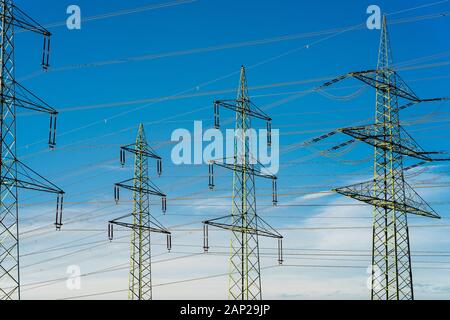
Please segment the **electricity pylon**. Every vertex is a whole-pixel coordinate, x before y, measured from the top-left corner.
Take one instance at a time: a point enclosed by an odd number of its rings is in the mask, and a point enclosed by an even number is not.
[[[214,165],[228,169],[233,171],[233,187],[231,215],[203,222],[204,226],[204,249],[206,253],[209,249],[208,232],[208,226],[224,229],[232,232],[229,277],[229,299],[236,300],[255,300],[262,299],[261,287],[260,262],[258,236],[270,237],[278,239],[279,251],[279,263],[282,264],[282,236],[261,218],[256,213],[255,176],[271,179],[273,183],[273,205],[277,203],[276,185],[277,177],[268,173],[256,159],[256,155],[251,154],[250,145],[252,127],[251,122],[251,117],[259,118],[267,122],[268,130],[268,144],[270,145],[271,137],[271,118],[269,117],[251,102],[248,94],[245,70],[242,66],[237,99],[233,100],[215,101],[214,105],[215,117],[215,127],[219,129],[219,108],[223,107],[236,112],[236,128],[234,140],[234,159],[220,159],[209,162],[209,188],[214,189]]]
[[[439,218],[438,214],[421,198],[405,180],[404,171],[432,161],[445,161],[449,160],[431,157],[441,152],[426,152],[420,146],[405,130],[400,121],[400,111],[419,103],[445,100],[445,98],[425,99],[420,99],[402,79],[393,67],[386,17],[383,17],[383,21],[377,69],[359,72],[352,72],[325,83],[320,90],[346,78],[353,77],[376,89],[376,107],[375,124],[362,126],[339,129],[311,141],[316,142],[340,132],[353,138],[329,150],[334,150],[358,141],[365,142],[375,148],[374,163],[374,176],[372,180],[333,190],[338,193],[369,204],[374,206],[373,217],[372,276],[371,296],[372,300],[414,300],[410,247],[407,214],[412,214],[432,218]],[[405,156],[418,159],[422,162],[404,169],[403,161]],[[405,104],[400,104],[400,100],[405,100]]]
[[[12,0],[0,0],[1,28],[0,52],[1,69],[0,80],[1,129],[0,202],[0,300],[7,300],[20,299],[19,241],[18,188],[52,193],[57,194],[56,229],[61,229],[62,222],[63,191],[17,159],[16,152],[16,108],[20,107],[50,114],[49,147],[55,147],[56,121],[57,111],[22,86],[15,80],[14,41],[15,27],[40,34],[44,36],[44,49],[42,59],[42,65],[43,69],[48,69],[50,42],[51,33],[15,6]]]
[[[140,125],[135,145],[133,144],[121,147],[120,154],[120,162],[123,167],[125,163],[126,151],[134,155],[134,178],[115,184],[114,192],[116,203],[119,203],[119,190],[121,188],[133,191],[133,212],[119,218],[109,221],[108,230],[109,239],[113,241],[113,225],[124,227],[132,230],[131,243],[130,275],[129,278],[129,300],[152,300],[151,259],[151,233],[159,233],[167,235],[167,249],[171,251],[171,233],[156,220],[150,213],[150,195],[161,197],[162,201],[162,211],[166,213],[166,195],[156,186],[149,180],[148,163],[148,158],[156,159],[157,163],[157,172],[160,177],[162,170],[162,160],[147,143],[143,124]]]

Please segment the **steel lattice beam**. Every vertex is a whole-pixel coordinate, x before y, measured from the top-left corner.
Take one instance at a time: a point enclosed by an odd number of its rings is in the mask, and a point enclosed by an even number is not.
[[[351,77],[355,78],[376,89],[376,109],[375,124],[366,126],[353,127],[340,129],[312,140],[308,143],[320,141],[340,132],[350,136],[356,140],[364,142],[374,147],[374,178],[370,181],[336,189],[334,191],[357,200],[373,205],[372,281],[371,296],[372,300],[412,300],[414,297],[407,214],[413,214],[431,218],[439,218],[439,216],[405,181],[404,172],[424,163],[435,161],[446,161],[450,159],[438,159],[431,157],[441,152],[426,152],[402,127],[400,121],[400,111],[421,102],[429,102],[446,100],[446,98],[420,99],[393,69],[390,44],[387,26],[386,17],[384,17],[382,26],[377,69],[359,72],[352,72],[325,83],[320,90],[344,79]],[[420,159],[422,163],[406,168],[402,165],[404,156]],[[407,100],[406,104],[399,105],[400,99]],[[335,147],[339,148],[348,142]]]
[[[18,188],[53,193],[58,195],[56,218],[55,224],[57,229],[61,229],[62,221],[63,191],[18,160],[16,156],[16,108],[20,107],[50,114],[50,122],[49,143],[50,147],[54,147],[56,130],[56,110],[51,107],[35,95],[16,82],[14,74],[15,69],[14,52],[14,31],[15,27],[35,32],[44,36],[44,50],[42,64],[44,69],[48,68],[49,43],[50,33],[13,4],[13,0],[0,0],[0,60],[1,64],[0,85],[1,139],[0,156],[1,160],[0,171],[1,180],[0,187],[0,300],[20,299],[19,238],[18,219]]]
[[[233,164],[224,163],[223,159],[211,163],[209,167],[209,185],[212,190],[214,186],[214,166],[216,165],[233,171],[233,187],[231,215],[211,220],[204,221],[204,248],[207,252],[209,248],[208,237],[208,227],[211,226],[231,231],[231,251],[229,263],[229,278],[228,297],[232,300],[258,300],[262,298],[259,247],[259,235],[278,239],[279,249],[279,263],[282,264],[281,243],[283,237],[256,214],[255,176],[273,180],[273,203],[276,204],[276,177],[255,166],[253,157],[250,153],[249,143],[246,137],[246,131],[252,128],[251,121],[252,117],[267,121],[268,135],[268,142],[270,146],[270,123],[271,119],[251,102],[248,94],[245,68],[242,66],[237,100],[216,101],[214,105],[215,117],[215,127],[219,128],[219,106],[236,112],[236,132],[241,133],[235,136],[234,143],[235,156],[234,154]]]
[[[135,144],[124,146],[121,148],[120,157],[121,164],[125,165],[125,153],[128,152],[134,155],[134,178],[115,184],[115,201],[119,202],[119,190],[122,188],[133,192],[133,212],[122,217],[109,221],[108,232],[109,239],[113,241],[113,226],[115,225],[131,229],[132,232],[131,241],[129,287],[129,300],[152,300],[151,253],[151,233],[159,233],[167,235],[167,242],[168,250],[171,250],[171,233],[158,222],[150,213],[150,195],[161,197],[162,201],[162,211],[166,212],[166,195],[154,185],[150,181],[148,169],[148,159],[152,158],[157,160],[157,167],[159,176],[161,173],[161,159],[150,147],[147,142],[144,130],[144,126],[140,124],[138,133]]]

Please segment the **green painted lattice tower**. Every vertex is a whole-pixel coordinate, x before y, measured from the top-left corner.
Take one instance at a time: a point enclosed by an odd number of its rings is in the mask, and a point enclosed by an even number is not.
[[[215,115],[215,127],[219,129],[219,107],[230,109],[236,113],[236,121],[234,143],[234,159],[220,159],[212,161],[209,166],[209,188],[214,189],[214,165],[220,166],[233,171],[233,186],[231,215],[208,221],[204,221],[204,250],[209,251],[208,232],[208,225],[228,230],[232,232],[230,249],[229,272],[229,282],[228,297],[232,300],[255,300],[262,299],[260,265],[259,244],[258,240],[259,236],[271,237],[279,240],[279,263],[282,264],[281,247],[282,236],[257,215],[255,187],[255,176],[271,179],[273,183],[273,203],[276,204],[276,176],[266,173],[261,165],[256,160],[257,155],[251,153],[248,135],[252,130],[251,117],[255,117],[268,122],[268,142],[270,146],[271,136],[270,124],[271,119],[251,102],[248,94],[245,68],[242,66],[237,99],[216,101],[214,105]]]
[[[0,0],[0,61],[1,65],[0,78],[1,136],[0,156],[1,160],[0,171],[1,180],[0,189],[0,300],[12,300],[21,299],[19,257],[19,215],[18,188],[57,194],[56,229],[60,229],[62,225],[62,220],[63,191],[17,159],[16,148],[16,111],[17,107],[50,114],[49,145],[52,149],[55,145],[56,121],[57,111],[18,83],[15,78],[15,45],[14,41],[15,27],[39,34],[44,37],[44,49],[42,59],[42,67],[46,70],[49,66],[50,32],[44,28],[16,6],[12,0]]]
[[[432,161],[448,161],[448,159],[435,159],[430,156],[440,152],[426,152],[420,146],[403,128],[400,119],[400,111],[419,103],[446,100],[446,98],[420,99],[400,77],[393,66],[386,17],[383,17],[377,69],[350,73],[325,83],[320,90],[346,78],[353,77],[376,89],[376,105],[375,124],[362,126],[339,129],[311,141],[316,142],[340,132],[349,135],[352,139],[328,150],[334,151],[357,141],[362,141],[374,147],[374,175],[373,180],[345,187],[335,189],[334,191],[344,195],[373,205],[373,227],[371,296],[372,300],[413,300],[414,296],[409,235],[407,213],[432,218],[440,218],[437,214],[413,189],[405,180],[405,171]],[[414,158],[422,161],[410,167],[404,168],[404,157]],[[405,104],[400,104],[400,100],[406,100]]]
[[[150,195],[161,197],[162,201],[162,211],[166,212],[166,195],[150,181],[148,166],[149,168],[148,158],[156,159],[158,176],[162,173],[162,164],[161,159],[148,144],[146,138],[143,125],[141,123],[138,133],[135,144],[125,146],[121,147],[120,159],[122,166],[125,164],[125,153],[128,152],[134,154],[134,178],[115,184],[115,201],[119,202],[119,189],[121,188],[129,190],[133,192],[133,211],[132,213],[110,221],[108,229],[109,239],[113,241],[113,225],[117,225],[123,227],[131,229],[132,233],[131,237],[130,260],[129,291],[129,300],[152,300],[151,253],[151,233],[158,233],[167,235],[167,249],[171,250],[171,233],[158,222],[150,213]]]
[[[373,213],[373,228],[372,267],[377,269],[372,271],[372,283],[371,298],[375,300],[384,300],[413,299],[413,288],[407,212],[375,205]],[[398,203],[404,202],[405,196],[405,183],[403,167],[403,155],[394,151],[392,147],[387,149],[375,147],[374,176],[373,192],[375,197]],[[384,138],[388,144],[397,141],[401,141],[398,96],[390,91],[377,88],[376,93],[376,108],[375,125],[382,131]],[[386,21],[384,17],[382,29],[377,70],[381,70],[377,75],[377,82],[396,86],[396,75],[391,68],[392,61]]]

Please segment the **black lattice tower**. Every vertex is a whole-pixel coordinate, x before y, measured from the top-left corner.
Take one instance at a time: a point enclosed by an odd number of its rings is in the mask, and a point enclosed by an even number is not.
[[[157,219],[150,214],[150,198],[151,194],[162,198],[162,211],[166,213],[166,195],[155,185],[149,180],[148,159],[151,158],[157,160],[157,171],[160,176],[162,172],[162,160],[148,144],[146,138],[143,125],[141,124],[134,144],[121,147],[120,156],[120,160],[123,167],[125,164],[125,156],[127,152],[134,155],[134,178],[115,184],[115,199],[118,204],[119,198],[119,192],[120,188],[126,189],[133,192],[133,212],[109,222],[108,229],[109,240],[113,240],[113,225],[124,227],[132,230],[131,241],[129,289],[129,300],[152,300],[151,258],[151,233],[159,233],[167,235],[167,247],[170,252],[171,248],[171,233],[159,223]]]
[[[236,112],[236,121],[234,143],[235,153],[233,159],[220,159],[212,161],[209,166],[209,188],[214,189],[214,166],[216,165],[233,171],[233,187],[231,215],[226,216],[204,222],[204,250],[209,251],[208,226],[212,226],[232,231],[229,276],[229,299],[236,300],[257,300],[262,298],[261,287],[260,262],[258,236],[272,237],[278,239],[279,249],[279,263],[282,264],[281,243],[283,237],[260,217],[256,213],[255,177],[261,177],[273,180],[273,204],[277,204],[276,187],[276,176],[268,173],[257,160],[257,155],[252,154],[249,139],[252,127],[251,117],[259,118],[267,122],[268,143],[270,146],[271,136],[271,118],[269,117],[251,102],[248,94],[245,68],[242,66],[237,99],[229,100],[215,101],[214,105],[215,117],[215,127],[219,129],[219,108],[223,107]]]
[[[334,151],[357,141],[361,141],[373,146],[375,151],[374,162],[374,176],[373,180],[333,190],[336,192],[370,204],[374,206],[373,217],[372,278],[371,299],[376,300],[410,300],[414,299],[407,214],[414,214],[434,218],[440,218],[437,214],[412,188],[405,180],[404,171],[432,161],[445,161],[449,159],[433,159],[431,156],[440,152],[425,152],[411,136],[403,128],[399,117],[400,111],[419,103],[445,100],[447,98],[420,99],[400,77],[393,67],[386,18],[384,16],[382,28],[377,69],[359,72],[353,72],[335,79],[323,85],[320,90],[346,78],[353,77],[376,89],[376,104],[375,125],[362,126],[339,129],[311,141],[315,142],[327,138],[340,131],[353,138],[327,151]],[[405,156],[421,160],[421,162],[409,168],[404,168],[403,161]],[[400,100],[406,100],[405,104],[400,104]]]
[[[43,69],[48,69],[50,42],[50,33],[16,6],[12,0],[0,0],[1,23],[0,28],[0,59],[1,63],[0,86],[1,124],[1,159],[0,174],[1,178],[0,191],[0,299],[5,300],[20,299],[19,240],[18,188],[54,193],[58,196],[55,228],[60,229],[62,225],[62,215],[63,191],[17,159],[16,150],[16,108],[20,107],[50,114],[50,121],[49,144],[52,149],[55,145],[56,123],[57,111],[22,86],[15,80],[14,41],[15,28],[18,28],[44,35],[44,49],[42,59],[42,65]]]

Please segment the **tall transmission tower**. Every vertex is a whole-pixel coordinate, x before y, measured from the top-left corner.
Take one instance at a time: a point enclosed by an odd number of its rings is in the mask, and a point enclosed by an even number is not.
[[[325,83],[320,90],[346,78],[355,78],[376,89],[376,105],[375,124],[339,129],[310,141],[317,142],[340,132],[353,138],[330,149],[333,151],[358,141],[364,142],[374,147],[374,176],[372,180],[332,190],[338,193],[369,204],[373,206],[372,276],[371,300],[414,300],[409,234],[407,215],[412,214],[432,218],[440,218],[438,214],[421,198],[405,180],[405,171],[433,161],[446,161],[450,159],[432,158],[441,152],[426,152],[404,129],[400,120],[400,111],[420,103],[446,100],[446,98],[422,99],[416,95],[395,70],[393,66],[386,17],[383,17],[377,69],[358,72],[352,72]],[[404,157],[414,158],[421,161],[410,167],[404,168]]]
[[[52,193],[57,194],[56,229],[61,229],[62,222],[63,191],[17,159],[16,148],[16,108],[19,107],[50,114],[49,145],[52,149],[55,145],[57,111],[19,84],[15,79],[15,67],[14,54],[15,48],[14,39],[15,27],[39,34],[44,37],[44,47],[41,66],[45,69],[49,68],[50,32],[17,7],[12,0],[0,0],[1,25],[0,56],[1,65],[0,84],[1,132],[0,199],[0,300],[7,300],[20,299],[19,241],[18,188]]]
[[[219,112],[220,106],[236,112],[236,129],[234,139],[234,159],[220,159],[209,162],[209,188],[214,189],[214,166],[216,165],[233,171],[233,187],[231,215],[203,222],[204,226],[204,249],[206,253],[209,249],[209,234],[208,227],[211,226],[232,231],[231,248],[231,254],[229,262],[229,284],[228,295],[230,300],[255,300],[262,299],[259,247],[259,236],[269,237],[278,239],[279,251],[278,255],[280,265],[282,261],[282,236],[261,218],[257,215],[256,208],[255,177],[271,179],[273,183],[273,204],[276,205],[277,201],[276,185],[277,177],[268,173],[256,159],[256,155],[251,154],[251,132],[252,128],[251,119],[253,117],[261,119],[267,122],[267,139],[269,146],[271,142],[271,118],[252,103],[248,94],[245,68],[241,67],[240,81],[237,98],[233,100],[214,101],[215,127],[219,129]]]
[[[121,188],[133,191],[133,212],[113,220],[109,221],[108,230],[109,239],[113,241],[113,226],[116,225],[127,228],[132,229],[131,244],[130,275],[129,276],[129,300],[152,300],[151,259],[151,233],[158,233],[165,234],[167,238],[167,249],[171,251],[171,233],[156,220],[150,213],[150,195],[161,197],[162,201],[162,211],[166,213],[166,195],[155,185],[149,180],[148,158],[156,159],[157,163],[157,172],[160,177],[162,170],[162,160],[148,144],[146,138],[143,124],[140,124],[135,144],[133,144],[121,147],[120,154],[120,161],[122,166],[124,166],[127,152],[134,155],[134,178],[115,184],[114,192],[116,203],[119,203],[119,193]]]

